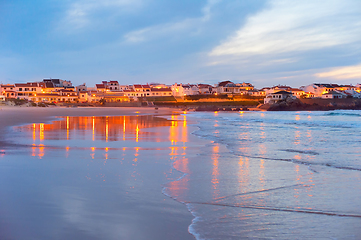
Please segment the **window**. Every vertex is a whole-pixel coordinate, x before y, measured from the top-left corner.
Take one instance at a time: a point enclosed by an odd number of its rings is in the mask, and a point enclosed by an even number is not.
[[[22,88],[19,88],[19,91],[22,91]]]

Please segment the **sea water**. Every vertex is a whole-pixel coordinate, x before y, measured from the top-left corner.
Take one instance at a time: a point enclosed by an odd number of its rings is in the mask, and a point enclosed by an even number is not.
[[[361,111],[340,111],[323,112],[198,112],[170,116],[165,120],[148,116],[116,117],[66,117],[52,123],[36,123],[16,128],[8,140],[19,145],[18,150],[9,151],[0,156],[1,174],[0,236],[8,239],[187,239],[181,224],[187,222],[189,232],[199,239],[361,239],[361,233],[361,122]],[[189,209],[193,217],[188,218],[178,208]]]
[[[187,174],[177,182],[172,184],[177,186],[178,191],[173,191],[170,183],[166,191],[170,196],[187,205],[195,218],[189,229],[198,239],[361,239],[361,111],[349,111],[340,110],[325,112],[229,112],[197,113],[193,114],[199,129],[193,133],[201,138],[211,140],[197,157],[176,162],[175,167]]]

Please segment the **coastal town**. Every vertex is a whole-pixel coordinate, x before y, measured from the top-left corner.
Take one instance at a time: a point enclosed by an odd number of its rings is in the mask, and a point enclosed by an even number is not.
[[[141,102],[152,105],[156,102],[223,102],[236,101],[240,102],[248,100],[261,104],[272,104],[287,99],[361,99],[361,84],[351,85],[343,85],[328,83],[315,83],[297,88],[280,85],[260,89],[256,89],[251,83],[238,83],[230,81],[222,81],[215,85],[205,84],[191,84],[175,83],[171,85],[156,83],[127,85],[123,85],[116,81],[103,81],[93,87],[88,87],[85,83],[74,87],[71,81],[59,79],[43,79],[42,81],[10,84],[0,84],[0,101],[5,102],[13,102],[17,100],[28,102],[34,105],[41,103],[52,104],[72,103],[75,104],[108,104],[112,103],[114,106],[129,103],[137,103]]]

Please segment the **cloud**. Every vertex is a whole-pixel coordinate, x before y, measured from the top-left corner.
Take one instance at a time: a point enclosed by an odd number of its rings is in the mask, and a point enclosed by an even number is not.
[[[212,12],[211,11],[212,7],[219,3],[220,2],[222,1],[220,0],[208,0],[207,3],[202,9],[203,14],[202,21],[206,21],[210,20],[211,16],[212,16]]]
[[[315,74],[316,77],[323,78],[343,79],[361,79],[361,62],[360,64],[352,66],[341,67],[335,68],[329,71]]]
[[[163,36],[168,35],[168,38],[170,33],[179,32],[183,31],[189,28],[192,24],[192,20],[188,19],[179,22],[162,24],[145,28],[138,30],[132,31],[124,35],[124,40],[127,42],[132,43],[136,43],[143,42]]]
[[[132,43],[137,43],[144,42],[149,40],[167,36],[169,37],[171,33],[178,33],[183,32],[187,30],[197,29],[203,24],[211,19],[212,15],[212,8],[222,0],[208,0],[205,6],[201,9],[202,16],[195,18],[186,18],[180,21],[160,24],[141,29],[129,32],[125,34],[123,38],[124,38],[125,42]]]
[[[93,21],[92,15],[100,11],[106,10],[129,11],[139,8],[143,4],[142,0],[100,0],[102,1],[94,0],[79,0],[72,3],[68,8],[65,14],[65,18],[61,21],[61,25],[68,30],[78,30],[91,25]]]
[[[249,17],[245,25],[221,44],[212,49],[209,55],[214,56],[268,54],[275,54],[289,52],[306,51],[356,42],[361,40],[361,36],[359,32],[361,24],[361,2],[352,0],[333,0],[313,1],[309,0],[297,1],[274,0],[270,2],[268,7],[255,15]]]

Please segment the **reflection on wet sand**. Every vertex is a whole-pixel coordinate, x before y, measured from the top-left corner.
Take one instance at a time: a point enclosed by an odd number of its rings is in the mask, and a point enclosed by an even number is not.
[[[248,185],[249,185],[250,180],[249,167],[249,158],[240,156],[239,163],[238,161],[239,168],[237,176],[238,178],[238,187],[240,191],[244,191],[246,190]]]
[[[69,139],[74,132],[74,130],[78,131],[77,134],[85,135],[85,131],[92,130],[92,140],[115,141],[119,141],[121,135],[124,140],[126,134],[128,137],[132,137],[141,141],[141,137],[148,135],[155,135],[154,133],[143,131],[141,130],[154,127],[174,127],[170,132],[169,139],[173,141],[187,141],[187,133],[186,129],[187,125],[186,117],[173,116],[171,121],[164,119],[151,116],[134,116],[106,117],[67,117],[64,119],[47,124],[41,123],[35,123],[31,125],[17,127],[14,129],[20,129],[21,131],[32,130],[33,136],[33,141],[38,140],[42,141],[45,139]],[[183,126],[183,128],[174,128],[178,126]],[[160,137],[155,140],[161,141]],[[64,134],[64,130],[66,130],[66,134]]]
[[[187,154],[187,148],[184,143],[188,142],[188,137],[187,120],[185,115],[181,116],[173,115],[171,118],[171,123],[169,139],[171,143],[171,152],[169,153],[170,159],[173,163],[173,168],[185,174],[178,179],[179,180],[168,182],[167,188],[171,196],[177,198],[180,196],[184,196],[189,189],[188,178],[188,174],[190,173],[189,166],[188,168],[189,163],[188,159],[185,155]],[[184,146],[177,146],[178,141],[182,142]]]
[[[176,144],[178,142],[176,141],[187,142],[188,140],[187,123],[186,116],[172,115],[171,120],[171,128],[170,132],[169,139],[172,143],[172,145]],[[181,125],[178,124],[181,123]]]
[[[32,144],[31,145],[31,156],[43,159],[46,153],[54,149],[64,149],[65,154],[63,155],[66,159],[72,157],[72,151],[80,151],[84,152],[89,151],[90,160],[87,164],[88,168],[94,169],[98,162],[93,160],[102,159],[101,165],[106,166],[109,160],[116,159],[123,161],[125,157],[131,158],[131,168],[129,172],[129,189],[133,189],[137,186],[136,182],[139,177],[137,170],[138,166],[147,155],[144,151],[153,150],[165,151],[169,150],[170,161],[174,163],[174,168],[184,173],[189,173],[188,164],[188,158],[185,157],[187,148],[188,136],[187,117],[184,115],[172,115],[169,120],[152,116],[138,116],[72,117],[67,116],[58,121],[54,121],[50,123],[36,123],[26,126],[15,127],[17,130],[31,133]],[[170,183],[169,190],[174,196],[181,195],[188,189],[187,181],[184,177],[183,182],[177,180]],[[89,172],[85,176],[87,180],[98,180],[102,182],[106,182],[106,171],[100,166],[99,170],[93,173]],[[123,147],[118,147],[117,142],[125,142],[130,141],[134,143],[132,146]],[[57,146],[49,146],[51,140],[63,140],[63,143]],[[84,147],[77,146],[73,145],[83,141],[91,141]],[[159,147],[151,147],[145,142],[162,143]],[[157,131],[151,131],[155,127],[166,127],[164,128],[157,128]],[[58,144],[61,142],[57,141],[54,143]],[[123,154],[119,155],[120,150]]]
[[[183,172],[184,174],[181,178],[175,181],[172,181],[168,183],[167,188],[172,197],[178,198],[180,196],[184,196],[186,195],[186,191],[189,191],[189,182],[188,175],[190,172],[188,166],[189,162],[187,157],[180,158],[180,156],[172,156],[171,158],[174,162],[173,167],[177,170]],[[182,201],[181,199],[178,200]]]
[[[193,237],[187,233],[187,228],[192,218],[183,206],[165,197],[161,191],[162,184],[175,180],[182,174],[172,169],[172,164],[181,171],[188,172],[188,127],[187,116],[173,115],[169,119],[151,116],[64,117],[50,123],[34,123],[27,126],[15,127],[14,138],[21,147],[20,153],[6,154],[17,161],[10,161],[16,166],[11,169],[16,173],[26,173],[16,181],[9,181],[15,185],[22,180],[23,188],[13,187],[21,194],[25,196],[16,206],[20,206],[21,212],[14,207],[0,221],[22,230],[24,225],[29,229],[35,226],[36,230],[24,230],[33,239],[49,238],[55,228],[59,233],[61,239],[189,239]],[[190,187],[186,184],[173,184],[172,191],[182,194]],[[16,191],[11,190],[8,199],[20,199],[11,195]],[[72,226],[77,232],[61,227]],[[171,225],[167,219],[177,218]],[[172,230],[168,232],[164,226],[171,226]],[[16,158],[23,160],[19,165]],[[1,209],[9,209],[5,204]],[[147,230],[138,230],[146,226]],[[10,239],[28,239],[15,237]],[[26,188],[32,191],[21,190]],[[128,228],[126,232],[121,229]]]
[[[218,160],[219,156],[219,146],[217,143],[212,149],[212,155],[211,155],[213,162],[212,177],[211,184],[212,182],[213,194],[213,199],[215,199],[219,197],[219,186],[218,188],[219,182],[219,178],[218,180],[219,174],[219,164]]]
[[[170,151],[175,152],[178,146],[183,146],[188,140],[187,135],[188,133],[186,116],[172,115],[172,120],[150,116],[132,116],[80,117],[65,117],[58,121],[55,121],[47,124],[43,123],[35,123],[25,126],[15,127],[16,130],[24,132],[31,132],[32,136],[32,156],[37,156],[40,158],[44,156],[46,147],[46,140],[65,140],[69,141],[66,148],[67,154],[69,151],[69,145],[75,140],[86,140],[108,142],[124,141],[145,142],[169,142],[173,146]],[[101,147],[94,145],[89,148],[93,153],[96,150],[120,150],[112,145]],[[148,131],[148,129],[155,127],[168,127],[170,132],[162,131]],[[146,147],[138,147],[137,150],[146,149]],[[122,150],[129,149],[122,147]]]
[[[150,116],[122,116],[120,117],[67,117],[64,119],[47,124],[41,123],[35,123],[30,126],[25,126],[15,127],[23,131],[32,128],[33,134],[33,140],[56,139],[70,139],[70,134],[74,134],[74,130],[78,131],[77,134],[85,135],[85,131],[92,130],[92,140],[115,141],[119,141],[119,133],[132,134],[147,134],[147,132],[140,132],[141,129],[154,127],[171,126],[171,122],[166,120]]]

